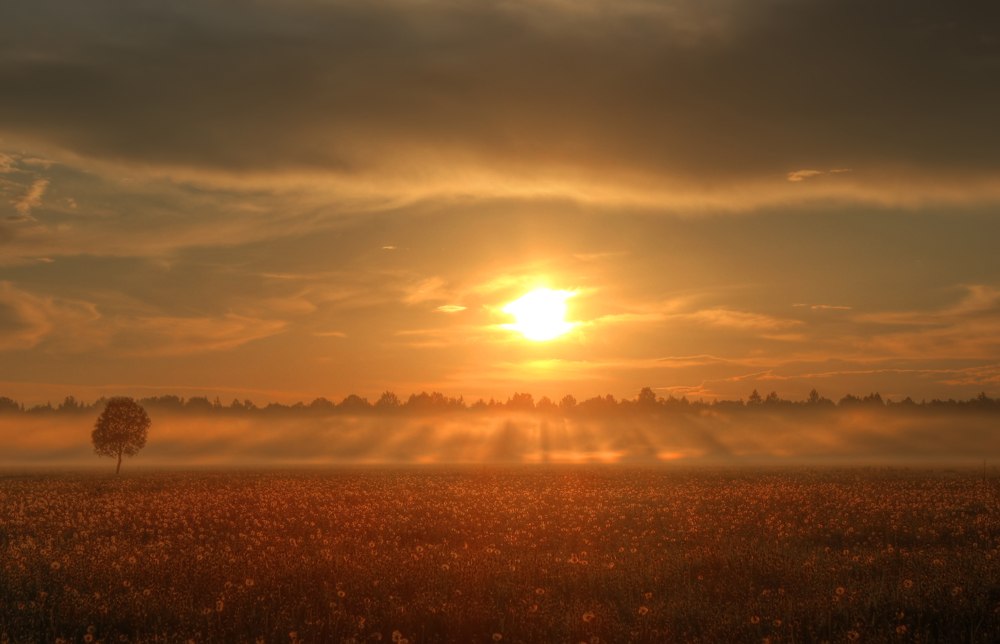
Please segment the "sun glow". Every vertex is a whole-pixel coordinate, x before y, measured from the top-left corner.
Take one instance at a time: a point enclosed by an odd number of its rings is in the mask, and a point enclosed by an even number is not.
[[[503,325],[504,327],[522,334],[526,339],[534,341],[544,341],[551,340],[563,335],[574,328],[576,324],[565,320],[567,308],[566,301],[575,295],[575,291],[555,290],[544,288],[538,288],[507,304],[502,310],[515,318],[515,322]]]

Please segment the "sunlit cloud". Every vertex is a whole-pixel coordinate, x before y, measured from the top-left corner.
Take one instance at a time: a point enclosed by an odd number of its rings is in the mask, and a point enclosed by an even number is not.
[[[126,354],[139,356],[173,356],[230,350],[250,342],[281,333],[288,326],[284,321],[257,319],[231,314],[218,317],[207,317],[189,318],[171,316],[139,317],[129,322],[122,330],[120,341]]]
[[[688,314],[685,317],[719,327],[738,329],[765,330],[779,330],[803,325],[801,320],[779,318],[764,314],[720,308],[703,310]]]
[[[42,199],[49,184],[48,179],[35,179],[26,192],[18,199],[14,203],[15,210],[24,218],[29,218],[33,209],[42,205]]]
[[[406,293],[403,300],[408,304],[418,304],[429,301],[447,299],[447,295],[445,289],[445,281],[439,277],[428,277],[406,287]]]
[[[213,9],[188,3],[162,5],[143,13],[95,6],[83,31],[50,0],[10,15],[4,24],[5,61],[0,78],[5,90],[0,133],[12,148],[38,149],[40,156],[104,175],[212,184],[220,188],[292,193],[303,189],[388,205],[436,198],[561,197],[591,203],[661,203],[676,207],[740,210],[819,197],[887,202],[1000,197],[995,160],[974,150],[991,148],[990,115],[966,106],[991,103],[989,76],[968,71],[989,63],[989,52],[964,46],[985,39],[984,24],[959,12],[912,8],[912,21],[899,22],[887,3],[870,3],[861,10],[852,51],[834,48],[829,34],[859,9],[834,2],[816,2],[791,14],[778,2],[712,4],[602,1],[583,3],[483,3],[457,10],[452,3],[254,3],[243,8],[239,27],[219,18]],[[163,23],[184,24],[212,36],[204,42],[160,29]],[[29,25],[40,16],[47,17],[51,41],[31,40]],[[105,33],[131,33],[115,42],[124,55],[106,56]],[[846,103],[836,98],[869,94],[878,78],[880,100]],[[845,182],[819,182],[820,174],[845,175],[854,167],[866,168]],[[91,83],[46,83],[55,74],[89,78]],[[788,182],[808,183],[816,191],[788,190]],[[920,29],[914,25],[948,23],[949,30]],[[246,75],[222,75],[238,63]],[[809,150],[808,166],[798,166],[804,148]],[[935,110],[914,109],[933,98]],[[726,140],[724,155],[710,142]],[[329,38],[346,30],[358,38]]]
[[[319,331],[312,334],[317,337],[345,338],[348,337],[347,333],[340,331]]]
[[[102,318],[93,304],[85,301],[40,295],[19,288],[9,281],[0,281],[0,350],[28,350],[45,341],[58,344],[60,349],[75,352],[89,348],[94,344],[104,344],[108,333],[94,325]]]

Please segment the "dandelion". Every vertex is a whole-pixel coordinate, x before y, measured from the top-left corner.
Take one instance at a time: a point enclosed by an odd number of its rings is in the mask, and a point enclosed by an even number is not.
[[[57,571],[61,569],[61,563],[58,561],[52,561],[50,565],[50,569],[53,571]]]
[[[643,605],[644,606],[640,606],[638,610],[638,614],[641,616],[648,614],[649,610],[649,608]]]
[[[911,579],[905,579],[902,584],[904,589],[909,589],[913,587],[914,583]]]
[[[838,586],[835,590],[835,594],[838,596],[842,596],[846,593],[846,589],[842,586]]]
[[[582,619],[585,623],[589,623],[594,620],[595,616],[594,612],[588,611],[582,615]]]
[[[338,598],[340,598],[342,599],[346,597],[346,592],[343,590],[338,590],[337,593]]]

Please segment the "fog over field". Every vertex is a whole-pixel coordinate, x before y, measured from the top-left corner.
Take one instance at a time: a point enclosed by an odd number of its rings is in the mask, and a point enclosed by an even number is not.
[[[432,415],[235,415],[229,417],[153,412],[148,444],[124,469],[156,467],[325,465],[332,464],[529,463],[559,462],[711,464],[807,463],[858,464],[980,464],[1000,457],[1000,435],[997,415],[976,413],[910,413],[860,409],[795,413],[762,411],[736,414],[706,410],[697,413],[675,414],[568,415],[503,412],[463,412]],[[0,417],[0,467],[110,467],[110,462],[94,455],[90,439],[92,414],[19,414]]]

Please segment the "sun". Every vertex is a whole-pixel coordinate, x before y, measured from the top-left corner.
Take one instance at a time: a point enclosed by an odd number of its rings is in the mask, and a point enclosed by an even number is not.
[[[574,328],[576,324],[565,320],[567,308],[566,301],[575,295],[575,291],[557,290],[546,288],[538,288],[505,305],[502,311],[516,318],[514,323],[501,325],[505,328],[521,333],[525,339],[538,342],[551,340],[563,335]]]

